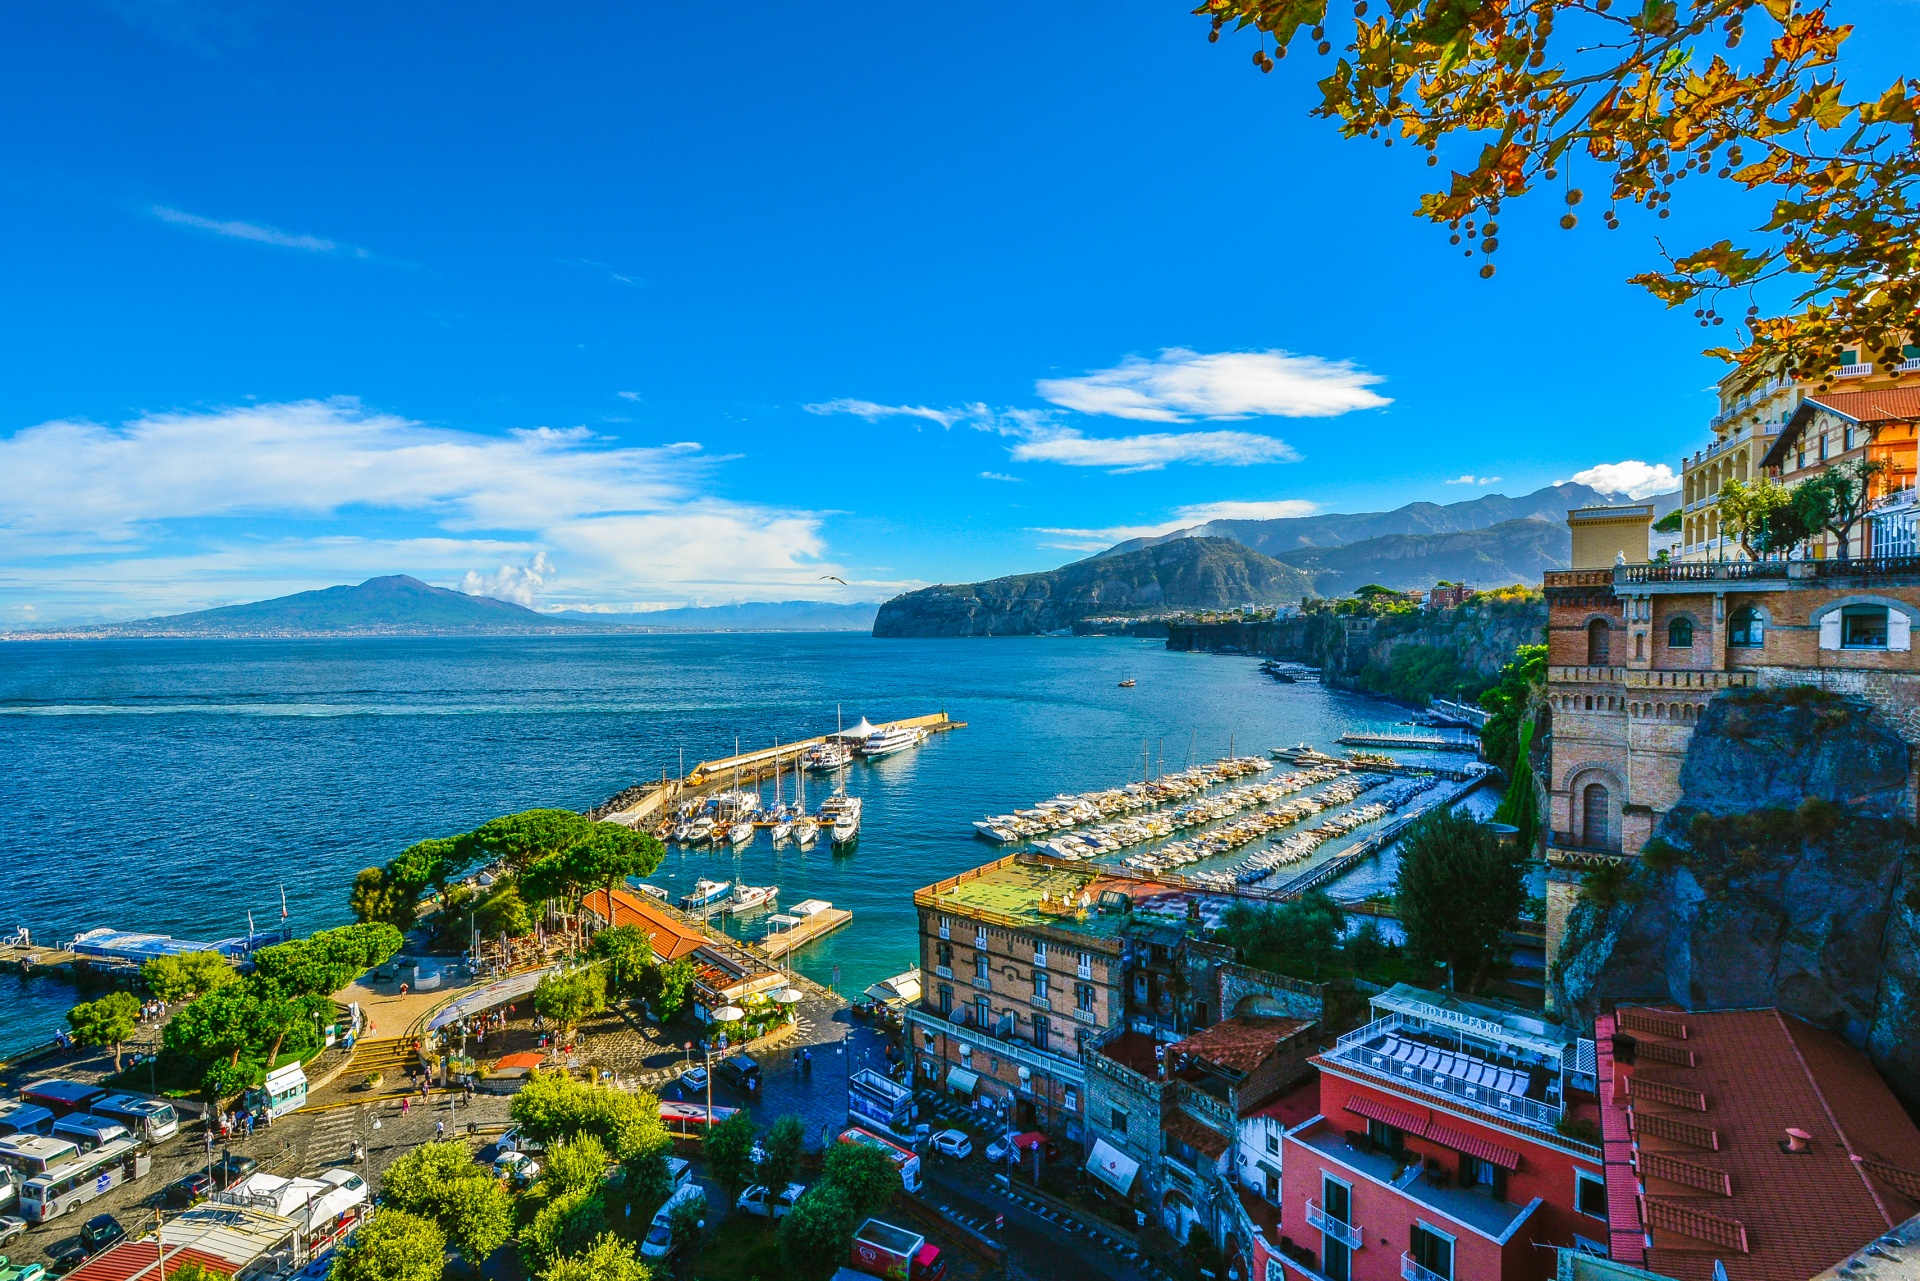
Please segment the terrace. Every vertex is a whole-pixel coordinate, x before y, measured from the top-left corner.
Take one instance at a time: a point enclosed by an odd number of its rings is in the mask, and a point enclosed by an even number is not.
[[[1452,1181],[1439,1181],[1430,1176],[1418,1160],[1410,1162],[1404,1153],[1379,1149],[1362,1139],[1358,1144],[1333,1131],[1323,1119],[1290,1134],[1290,1140],[1310,1149],[1326,1161],[1373,1183],[1392,1189],[1401,1196],[1496,1241],[1504,1242],[1523,1225],[1541,1203],[1538,1197],[1522,1207],[1496,1199],[1485,1185],[1464,1186]]]
[[[1512,1050],[1496,1052],[1471,1045],[1466,1037],[1417,1025],[1405,1015],[1391,1014],[1340,1038],[1327,1058],[1397,1085],[1443,1094],[1460,1103],[1505,1119],[1552,1130],[1562,1118],[1562,1083],[1559,1063]]]

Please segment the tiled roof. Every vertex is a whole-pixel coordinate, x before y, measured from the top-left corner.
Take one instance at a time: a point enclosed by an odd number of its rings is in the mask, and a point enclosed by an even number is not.
[[[1250,1073],[1275,1052],[1280,1045],[1303,1030],[1313,1026],[1311,1021],[1287,1017],[1266,1017],[1248,1016],[1223,1020],[1174,1044],[1169,1053],[1183,1054],[1245,1074]]]
[[[1884,423],[1909,421],[1920,418],[1920,386],[1903,386],[1876,390],[1821,393],[1807,397],[1790,418],[1761,461],[1763,467],[1781,467],[1818,410],[1824,409],[1856,422],[1876,426]]]
[[[495,1065],[495,1070],[500,1071],[519,1069],[531,1069],[540,1067],[545,1061],[545,1055],[537,1051],[527,1051],[506,1055],[499,1059]]]
[[[140,1281],[160,1281],[160,1271],[169,1277],[186,1265],[195,1264],[216,1275],[224,1276],[233,1273],[234,1263],[219,1256],[192,1249],[168,1249],[162,1270],[154,1270],[159,1243],[151,1238],[138,1241],[124,1241],[89,1260],[77,1270],[67,1275],[66,1281],[126,1281],[145,1271]]]
[[[641,896],[616,889],[613,893],[614,910],[611,920],[614,926],[636,926],[649,935],[656,955],[670,961],[690,954],[706,942],[705,937],[690,926],[684,924]],[[604,919],[608,919],[606,890],[600,889],[586,894],[583,906]]]
[[[1775,1010],[1650,1012],[1669,1023],[1663,1030],[1625,1008],[1600,1020],[1597,1029],[1610,1209],[1625,1221],[1610,1224],[1617,1257],[1638,1263],[1631,1246],[1650,1232],[1644,1266],[1680,1281],[1712,1281],[1716,1257],[1734,1281],[1804,1281],[1920,1211],[1920,1134],[1866,1058],[1831,1034]],[[1635,1055],[1632,1064],[1617,1062],[1610,1041],[1622,1021],[1636,1040],[1692,1052],[1695,1066],[1685,1066],[1683,1054]],[[1806,1152],[1783,1151],[1789,1128],[1810,1136]],[[1638,1174],[1614,1158],[1622,1142],[1640,1157]]]
[[[1182,1142],[1213,1159],[1219,1158],[1231,1144],[1232,1140],[1184,1112],[1176,1109],[1162,1127],[1165,1136]]]

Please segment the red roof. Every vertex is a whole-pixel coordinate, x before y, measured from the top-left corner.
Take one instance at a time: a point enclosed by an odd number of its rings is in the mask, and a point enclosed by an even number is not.
[[[1217,1159],[1226,1152],[1233,1140],[1182,1111],[1175,1110],[1161,1128],[1167,1137],[1184,1143],[1211,1159]]]
[[[1805,1281],[1920,1210],[1920,1134],[1866,1058],[1831,1034],[1777,1011],[1653,1011],[1665,1029],[1624,1009],[1596,1024],[1609,1194],[1616,1257],[1632,1260],[1617,1247],[1650,1232],[1643,1266],[1679,1281],[1711,1281],[1716,1256],[1739,1281]],[[1624,1021],[1635,1041],[1670,1047],[1675,1053],[1635,1054],[1633,1063],[1617,1062],[1609,1040]],[[1615,1157],[1622,1145],[1638,1156],[1645,1192],[1636,1199],[1633,1169]],[[1783,1150],[1789,1128],[1808,1135],[1806,1151]],[[1685,1066],[1682,1049],[1692,1052],[1695,1066]]]
[[[1438,1144],[1492,1163],[1510,1171],[1518,1170],[1520,1163],[1520,1152],[1495,1143],[1490,1140],[1447,1125],[1436,1118],[1428,1123],[1422,1137]]]
[[[707,941],[703,934],[641,896],[617,889],[612,894],[614,908],[611,923],[614,927],[634,925],[649,935],[655,954],[665,960],[675,960],[690,954]],[[589,892],[583,900],[584,908],[608,920],[606,889]]]
[[[1885,424],[1920,419],[1920,386],[1902,386],[1875,390],[1821,393],[1808,396],[1794,412],[1761,461],[1762,466],[1780,468],[1817,411],[1823,409],[1855,422],[1875,427]]]
[[[535,1051],[528,1051],[506,1055],[500,1058],[495,1065],[495,1070],[531,1069],[540,1067],[545,1061],[545,1054]]]
[[[1189,1056],[1226,1067],[1243,1075],[1250,1073],[1298,1033],[1315,1025],[1310,1021],[1287,1017],[1258,1017],[1248,1016],[1223,1020],[1174,1044],[1169,1052]]]
[[[160,1281],[162,1270],[167,1278],[191,1262],[218,1276],[231,1276],[234,1269],[232,1261],[190,1248],[168,1249],[162,1269],[154,1269],[160,1243],[152,1239],[121,1242],[89,1260],[77,1270],[67,1275],[66,1281],[128,1281],[142,1272],[141,1281]]]

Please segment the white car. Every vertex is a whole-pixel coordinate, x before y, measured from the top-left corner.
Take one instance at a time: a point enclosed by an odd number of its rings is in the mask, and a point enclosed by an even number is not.
[[[0,1216],[0,1245],[4,1245],[22,1234],[28,1227],[27,1221],[21,1217],[10,1216]]]
[[[788,1214],[805,1190],[803,1184],[791,1183],[777,1196],[771,1196],[768,1186],[756,1184],[744,1190],[736,1201],[737,1208],[746,1212],[770,1217],[777,1220]]]
[[[931,1139],[931,1144],[935,1150],[946,1156],[958,1159],[967,1157],[972,1153],[971,1139],[967,1134],[956,1129],[947,1129],[934,1134]]]
[[[1011,1162],[1019,1160],[1019,1153],[1012,1136],[1005,1136],[990,1143],[985,1152],[986,1159],[990,1162]]]
[[[540,1167],[532,1158],[521,1152],[508,1152],[502,1154],[495,1160],[493,1168],[496,1176],[510,1180],[520,1187],[530,1186],[539,1177]]]
[[[687,1089],[698,1092],[706,1089],[709,1082],[709,1076],[707,1068],[702,1065],[694,1065],[682,1072],[678,1079],[680,1084]]]

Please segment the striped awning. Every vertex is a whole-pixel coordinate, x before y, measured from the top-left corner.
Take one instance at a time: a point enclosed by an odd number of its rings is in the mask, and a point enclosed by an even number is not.
[[[1467,1132],[1453,1128],[1435,1120],[1427,1125],[1422,1136],[1444,1146],[1489,1162],[1509,1171],[1517,1170],[1520,1163],[1520,1152]]]
[[[1419,1114],[1366,1095],[1352,1095],[1342,1104],[1346,1110],[1364,1118],[1390,1125],[1417,1136],[1425,1132],[1427,1121]]]

